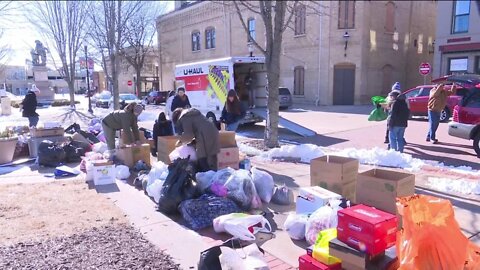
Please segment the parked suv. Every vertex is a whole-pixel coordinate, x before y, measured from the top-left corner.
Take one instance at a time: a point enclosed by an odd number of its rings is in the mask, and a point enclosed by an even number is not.
[[[422,85],[410,89],[404,92],[404,96],[405,95],[410,107],[411,116],[428,116],[428,103],[430,91],[436,85]],[[454,107],[460,102],[462,98],[465,94],[466,89],[461,87],[457,87],[456,94],[448,97],[446,107],[442,111],[440,117],[440,122],[447,122],[451,116]],[[447,88],[451,87],[451,85],[444,86]]]
[[[161,103],[165,103],[167,98],[168,92],[166,91],[151,91],[144,99],[146,104],[153,104],[158,105]]]
[[[454,109],[453,114],[453,121],[449,123],[448,133],[452,136],[469,140],[473,140],[473,147],[478,157],[480,157],[480,75],[473,76],[469,83],[468,93]]]

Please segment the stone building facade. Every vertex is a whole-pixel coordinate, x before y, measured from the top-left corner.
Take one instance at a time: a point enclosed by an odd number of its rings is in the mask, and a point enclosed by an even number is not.
[[[433,70],[434,76],[440,76],[455,73],[473,73],[480,74],[480,1],[439,1],[437,8],[437,27],[435,45],[435,54]]]
[[[436,1],[320,1],[316,12],[312,12],[306,3],[301,2],[289,28],[284,34],[282,51],[280,84],[290,89],[296,103],[316,103],[322,105],[343,105],[368,103],[371,96],[388,92],[395,81],[399,81],[404,89],[423,83],[423,77],[418,74],[418,67],[421,62],[431,62],[433,55],[428,48],[433,45],[436,15]],[[159,51],[160,87],[171,89],[175,87],[174,69],[175,65],[232,56],[248,56],[248,37],[233,6],[224,5],[217,2],[203,1],[181,6],[183,1],[176,1],[175,10],[158,18],[157,24]],[[259,15],[244,8],[242,14],[259,44],[265,45],[265,37],[262,19]],[[252,55],[259,56],[260,52],[255,48]]]

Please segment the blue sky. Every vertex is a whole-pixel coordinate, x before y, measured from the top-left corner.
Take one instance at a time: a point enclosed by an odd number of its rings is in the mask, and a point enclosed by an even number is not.
[[[4,45],[7,44],[13,50],[7,63],[9,65],[16,65],[23,66],[25,63],[25,59],[30,59],[30,51],[34,46],[36,39],[42,41],[42,37],[37,31],[23,15],[23,9],[13,11],[8,21],[0,21],[0,23],[5,30],[4,34],[0,41],[0,45]],[[174,6],[174,1],[163,1],[168,2],[167,7],[167,11],[173,10]],[[18,1],[13,4],[22,6],[21,5],[26,3]],[[56,53],[53,50],[52,53]]]

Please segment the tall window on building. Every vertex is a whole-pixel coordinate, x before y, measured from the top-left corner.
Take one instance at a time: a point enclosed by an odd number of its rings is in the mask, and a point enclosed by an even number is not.
[[[474,73],[479,74],[480,76],[480,56],[476,56],[475,59]]]
[[[256,39],[256,34],[255,19],[253,18],[249,18],[247,22],[248,22],[248,34],[249,34],[248,38],[248,42],[251,42]]]
[[[294,69],[294,95],[304,95],[304,67],[302,66],[296,66]]]
[[[304,35],[306,32],[306,9],[305,5],[301,4],[298,4],[295,11],[295,25],[294,32],[295,30],[295,35]]]
[[[353,29],[355,26],[354,22],[355,18],[355,1],[351,0],[347,1],[339,1],[338,25],[339,30],[340,29]]]
[[[211,27],[210,27],[205,30],[205,45],[206,49],[212,49],[216,47],[215,42],[216,37],[215,36],[215,28]]]
[[[452,28],[452,33],[463,33],[468,32],[469,24],[470,2],[472,1],[468,0],[463,0],[461,1],[454,1],[453,9]]]
[[[200,46],[200,32],[198,31],[193,31],[191,37],[192,35],[192,51],[199,51],[201,47]]]
[[[395,11],[396,7],[394,3],[392,2],[388,2],[386,5],[386,12],[385,31],[388,33],[394,33],[396,29],[395,26]]]
[[[450,74],[457,74],[466,73],[468,70],[468,57],[461,57],[457,58],[449,58],[448,61],[448,68],[447,73]]]

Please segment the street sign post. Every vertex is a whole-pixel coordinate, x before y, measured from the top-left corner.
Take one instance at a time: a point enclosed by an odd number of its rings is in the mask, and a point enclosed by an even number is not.
[[[425,63],[421,63],[419,67],[419,72],[424,78],[424,86],[426,83],[426,77],[431,71],[431,67],[429,63],[427,62]]]

